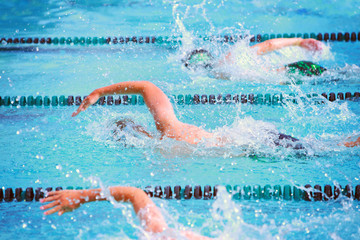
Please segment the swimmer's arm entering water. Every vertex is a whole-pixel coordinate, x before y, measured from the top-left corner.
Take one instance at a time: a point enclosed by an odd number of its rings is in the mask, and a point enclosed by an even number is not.
[[[279,39],[275,39],[267,40],[261,43],[255,45],[250,48],[257,48],[257,53],[258,55],[262,55],[285,47],[294,46],[298,46],[303,48],[309,51],[314,51],[312,52],[321,51],[323,48],[323,43],[317,40],[313,39],[291,38],[277,38]]]
[[[315,52],[320,51],[323,49],[323,43],[317,40],[313,39],[291,38],[280,38],[276,39],[271,39],[255,45],[250,48],[257,48],[257,54],[259,55],[263,55],[273,51],[278,50],[285,47],[294,46],[298,46],[303,48],[309,51]],[[232,62],[231,57],[231,52],[229,52],[225,57],[224,61],[220,61],[219,64],[223,64],[225,63]]]
[[[86,110],[89,106],[95,103],[100,97],[109,95],[120,94],[141,94],[144,98],[145,103],[149,109],[154,118],[156,126],[159,131],[163,133],[174,123],[179,122],[175,115],[173,108],[167,96],[157,86],[150,82],[146,81],[131,81],[129,82],[123,82],[100,88],[95,90],[86,98],[84,100],[77,110],[77,111],[72,114],[73,117],[77,115],[81,112]]]
[[[138,188],[132,187],[127,187],[118,186],[109,188],[111,196],[117,201],[130,202],[133,206],[135,212],[140,219],[140,220],[144,225],[145,230],[151,233],[160,233],[169,228],[168,227],[160,211],[157,207],[144,191]],[[41,210],[48,210],[43,214],[48,215],[58,212],[59,217],[66,212],[70,212],[78,208],[83,204],[89,202],[109,200],[101,195],[101,189],[91,189],[89,190],[66,190],[49,192],[47,198],[41,199],[41,203],[48,203],[40,207]],[[199,235],[191,231],[182,231],[182,234],[189,239],[205,240],[210,239]]]
[[[168,227],[160,211],[143,190],[133,187],[125,187],[117,186],[109,188],[111,196],[117,201],[130,202],[133,206],[135,212],[145,226],[145,231],[156,233],[161,232],[168,228]],[[47,197],[41,200],[42,203],[51,202],[41,207],[42,210],[50,209],[43,214],[48,215],[58,212],[59,217],[66,212],[72,211],[78,208],[83,204],[89,202],[109,200],[101,195],[101,189],[93,189],[89,190],[73,190],[55,191],[49,192]]]

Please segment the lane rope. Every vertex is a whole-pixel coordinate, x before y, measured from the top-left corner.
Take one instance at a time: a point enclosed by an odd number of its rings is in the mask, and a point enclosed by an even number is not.
[[[119,37],[44,37],[40,38],[36,37],[1,37],[0,42],[3,46],[8,45],[39,45],[75,45],[84,46],[95,45],[126,44],[130,43],[137,44],[181,44],[181,37],[157,36],[134,36],[130,37],[126,36],[121,36]],[[283,38],[296,38],[300,37],[305,39],[310,38],[316,39],[322,41],[357,42],[355,41],[360,41],[360,32],[340,32],[334,33],[295,33],[273,34],[275,33],[267,34],[245,35],[234,35],[212,36],[198,36],[198,39],[202,39],[204,41],[212,41],[234,43],[250,36],[250,42],[262,42],[270,39]]]
[[[249,186],[251,185],[233,185],[235,186],[228,185],[224,186],[227,192],[231,194],[233,199],[238,200],[258,200],[262,199],[267,200],[291,200],[298,201],[302,200],[307,201],[322,201],[335,200],[340,197],[344,197],[355,200],[360,200],[360,184],[353,188],[352,186],[348,184],[343,188],[339,185],[331,186],[326,184],[323,189],[322,186],[317,184],[313,188],[309,183],[304,186],[295,186],[285,185],[282,187],[279,185],[266,185],[262,187],[259,185]],[[206,185],[203,188],[199,185],[192,186],[187,184],[184,189],[178,185],[173,187],[165,185],[164,189],[160,186],[148,186],[143,189],[148,196],[165,199],[175,199],[179,200],[200,199],[206,200],[217,199],[219,185],[214,186]],[[24,190],[20,187],[14,189],[12,188],[0,189],[0,202],[24,202],[38,201],[43,198],[44,198],[47,192],[64,190],[61,186],[55,188],[49,187],[44,189],[39,187],[34,190],[31,186]],[[82,190],[82,187],[76,187],[69,186],[65,190]]]
[[[297,97],[294,93],[286,94],[252,94],[216,94],[218,95],[212,94],[208,95],[204,94],[185,94],[173,95],[169,97],[171,102],[179,105],[220,104],[245,104],[247,103],[254,104],[281,105],[289,102],[298,103],[299,99],[302,101],[311,101],[315,104],[324,104],[327,100],[333,102],[337,100],[356,101],[360,101],[360,92],[354,92],[354,95],[350,92],[345,93],[341,92],[337,93],[332,92],[328,94],[326,93],[319,94],[315,93],[310,93],[306,94],[306,97]],[[19,106],[23,107],[28,106],[46,107],[51,106],[79,106],[84,98],[87,97],[69,95],[71,96],[60,95],[62,96],[35,96],[37,97],[31,96],[0,96],[0,106],[10,107],[11,106],[15,107]],[[119,95],[115,96],[100,97],[95,105],[107,106],[116,105],[144,105],[144,100],[142,96],[136,95]]]

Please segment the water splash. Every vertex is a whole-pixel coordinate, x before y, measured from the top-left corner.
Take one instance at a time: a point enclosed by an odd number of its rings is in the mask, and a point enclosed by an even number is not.
[[[329,70],[324,73],[324,77],[323,81],[326,82],[333,82],[351,84],[359,84],[360,82],[359,78],[360,72],[360,67],[355,64],[347,64],[346,62],[344,67],[338,67],[331,69],[327,69]]]
[[[349,223],[359,218],[357,208],[357,204],[347,198],[340,199],[336,201],[331,201],[327,203],[322,202],[321,205],[326,204],[327,211],[320,211],[320,204],[314,204],[309,207],[309,203],[303,202],[290,203],[284,202],[249,201],[245,202],[234,201],[231,194],[227,193],[224,187],[220,187],[218,197],[212,206],[211,213],[212,219],[221,225],[220,229],[212,233],[222,239],[257,239],[261,238],[268,239],[280,239],[297,238],[309,234],[309,236],[329,236],[333,237],[339,233],[338,229],[334,232],[331,227],[344,220]],[[293,219],[289,221],[284,219],[287,210],[290,210]],[[358,231],[357,229],[353,229],[352,233],[339,234],[345,236],[355,236]],[[204,224],[207,227],[211,226],[211,220]],[[250,221],[248,215],[253,215]],[[278,215],[275,219],[273,215]],[[281,214],[278,209],[281,209]],[[325,222],[329,224],[322,224]]]
[[[284,84],[293,82],[294,77],[297,82],[307,82],[313,78],[301,76],[300,74],[293,76],[286,73],[282,68],[288,64],[295,62],[304,60],[316,62],[333,59],[333,55],[331,54],[329,45],[324,45],[323,50],[318,53],[311,53],[298,47],[288,47],[263,55],[258,55],[256,47],[252,48],[250,45],[250,38],[245,38],[232,46],[229,50],[230,55],[223,62],[216,71],[222,72],[228,76],[229,80],[273,84]]]
[[[324,44],[321,52],[314,53],[304,50],[299,47],[287,47],[262,56],[258,56],[255,49],[250,49],[250,31],[245,29],[243,23],[237,23],[237,27],[228,27],[216,28],[208,17],[205,10],[207,4],[212,4],[212,2],[206,3],[203,1],[198,4],[189,5],[175,1],[171,3],[173,7],[172,13],[176,25],[173,30],[175,35],[179,33],[183,43],[176,54],[169,57],[170,62],[176,61],[180,66],[182,61],[188,53],[195,49],[204,49],[208,50],[215,56],[217,64],[215,68],[211,72],[200,69],[195,70],[190,70],[183,68],[194,82],[200,83],[209,82],[212,78],[226,79],[237,82],[263,83],[270,84],[290,84],[295,83],[321,84],[343,80],[348,80],[348,74],[354,76],[349,69],[345,68],[339,71],[338,69],[332,69],[326,66],[329,61],[333,61],[335,57],[331,51],[331,47],[329,43]],[[210,42],[198,37],[198,30],[188,30],[185,23],[194,16],[200,16],[210,26],[202,28],[206,36],[214,36],[227,34],[231,36],[249,36],[233,45],[222,42]],[[320,77],[309,77],[298,74],[294,74],[290,75],[280,69],[288,64],[303,60],[310,61],[317,63],[325,63],[325,67],[329,70]],[[230,57],[227,56],[231,53]]]
[[[115,120],[126,118],[132,118],[142,125],[149,129],[153,128],[153,119],[137,113],[128,113],[124,114],[114,113],[108,113],[108,110],[103,109],[105,115],[97,115],[98,120],[91,118],[91,122],[85,127],[87,130],[86,134],[92,137],[94,141],[104,144],[111,148],[137,148],[145,150],[146,154],[150,154],[150,156],[159,155],[168,159],[179,157],[196,157],[207,156],[217,157],[230,156],[234,157],[251,156],[265,156],[276,157],[281,159],[285,156],[289,156],[303,154],[302,150],[296,150],[292,148],[297,144],[285,139],[279,140],[279,132],[275,126],[271,123],[253,119],[252,117],[236,117],[232,124],[219,127],[213,131],[214,137],[210,139],[204,139],[199,144],[195,145],[165,137],[160,140],[160,135],[156,130],[152,132],[155,138],[150,138],[145,135],[138,132],[131,127],[126,128],[120,131],[115,124]],[[294,146],[289,148],[283,146]]]

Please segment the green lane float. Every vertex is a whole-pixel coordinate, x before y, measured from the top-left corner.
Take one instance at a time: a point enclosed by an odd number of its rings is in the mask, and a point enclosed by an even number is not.
[[[324,185],[324,191],[322,191],[322,186],[318,184],[312,187],[309,183],[304,186],[293,186],[287,185],[283,186],[277,185],[272,186],[268,184],[263,187],[259,185],[233,185],[235,186],[228,185],[224,186],[227,192],[231,195],[234,200],[273,200],[277,201],[281,200],[292,201],[324,201],[335,200],[340,198],[356,200],[360,201],[360,184],[353,187],[348,184],[344,188],[340,185],[333,186],[329,185]],[[148,186],[143,189],[146,194],[150,197],[153,197],[167,199],[187,200],[194,199],[198,200],[200,199],[207,200],[216,199],[218,196],[219,185],[214,186],[206,185],[203,188],[199,185],[192,186],[187,184],[184,188],[178,185],[172,187],[167,185],[163,188],[160,186]],[[42,198],[44,198],[47,192],[53,191],[52,187],[43,188],[39,187],[34,190],[31,186],[24,190],[20,187],[13,190],[12,188],[0,189],[0,202],[21,202],[25,201],[30,202],[34,200],[38,201]],[[64,189],[69,190],[81,190],[85,188],[81,187],[77,187],[69,186]],[[62,187],[56,187],[55,191],[63,190]]]
[[[281,93],[279,94],[260,94],[230,94],[216,94],[204,95],[197,94],[193,95],[189,94],[185,94],[174,95],[170,97],[171,102],[181,105],[191,105],[208,104],[212,105],[219,104],[256,104],[275,105],[291,103],[297,103],[299,100],[304,101],[308,100],[315,104],[323,104],[327,100],[331,102],[337,101],[360,101],[360,93],[356,92],[353,94],[349,92],[344,93],[340,92],[336,94],[332,92],[328,94],[324,93],[320,94],[314,93],[305,94],[305,96],[297,97],[294,93],[286,94]],[[36,99],[32,96],[11,96],[0,96],[0,106],[10,107],[11,106],[16,107],[19,105],[20,107],[31,106],[43,107],[70,106],[79,106],[85,97],[77,96],[74,98],[72,95],[68,96],[63,95],[59,96],[52,96],[51,98],[48,96],[36,96]],[[107,106],[116,105],[144,105],[145,103],[142,96],[134,95],[118,95],[116,96],[112,96],[102,97],[97,101],[95,105]]]

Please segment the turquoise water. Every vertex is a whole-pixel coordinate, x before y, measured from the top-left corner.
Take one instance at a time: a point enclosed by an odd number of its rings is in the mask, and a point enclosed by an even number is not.
[[[259,2],[211,1],[100,1],[95,4],[90,1],[64,1],[60,3],[36,1],[11,1],[0,5],[3,14],[0,21],[1,37],[118,36],[183,36],[184,42],[192,42],[181,46],[156,45],[64,46],[39,46],[30,52],[16,51],[0,51],[0,96],[86,95],[96,88],[122,81],[147,80],[156,84],[169,95],[186,94],[295,93],[298,97],[307,93],[354,92],[359,91],[360,44],[340,42],[327,44],[323,54],[314,56],[295,48],[286,49],[262,58],[253,56],[247,39],[235,45],[192,41],[185,36],[210,35],[229,33],[278,33],[358,31],[359,16],[355,1],[341,2],[306,1],[302,3],[283,1]],[[233,144],[220,149],[203,146],[191,146],[168,139],[155,141],[127,134],[125,140],[118,142],[112,137],[113,121],[123,117],[131,118],[155,133],[154,121],[145,106],[94,106],[75,118],[69,117],[76,107],[0,107],[1,186],[14,188],[71,186],[93,187],[119,185],[141,186],[192,185],[272,185],[339,184],[359,185],[360,148],[349,149],[336,145],[345,138],[359,136],[359,102],[339,101],[317,105],[298,99],[300,103],[283,106],[253,105],[174,105],[176,115],[180,120],[235,139]],[[205,235],[225,239],[356,239],[359,233],[359,202],[343,198],[327,202],[244,200],[231,200],[224,194],[216,200],[154,200],[162,209],[169,225],[177,229],[188,228]],[[44,217],[39,209],[41,203],[4,203],[0,204],[0,224],[4,240],[17,237],[57,239],[148,238],[140,231],[140,224],[128,204],[92,203],[62,217],[52,216]],[[236,53],[239,62],[224,70],[233,77],[228,81],[214,79],[201,72],[190,72],[182,66],[181,57],[193,47],[203,47],[220,56],[230,50]],[[319,78],[301,78],[303,84],[293,85],[287,75],[260,70],[259,64],[270,68],[305,59],[318,62],[329,68],[329,73]],[[300,154],[294,150],[268,146],[259,138],[250,143],[247,137],[250,131],[266,135],[261,130],[275,127],[280,131],[301,139],[307,147],[306,154]]]

